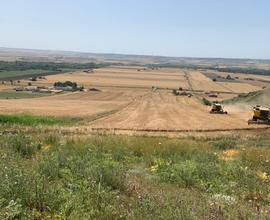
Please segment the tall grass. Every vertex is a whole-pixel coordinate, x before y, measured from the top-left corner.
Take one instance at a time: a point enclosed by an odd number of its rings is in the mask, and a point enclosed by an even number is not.
[[[265,137],[244,138],[193,139],[189,138],[177,139],[138,137],[96,136],[60,136],[52,132],[28,133],[22,130],[19,134],[0,136],[0,219],[7,219],[142,219],[267,219],[270,210],[269,183],[269,167],[270,148],[265,146]],[[252,145],[257,139],[257,146]]]

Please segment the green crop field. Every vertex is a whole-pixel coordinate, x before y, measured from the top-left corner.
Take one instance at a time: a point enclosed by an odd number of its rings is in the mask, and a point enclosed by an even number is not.
[[[30,70],[14,71],[4,71],[6,70],[0,71],[0,80],[6,78],[14,78],[21,77],[29,75],[36,75],[45,73],[54,72],[52,71],[45,70],[39,69],[28,69]]]
[[[0,180],[0,219],[7,219],[268,219],[270,211],[270,162],[269,135],[263,133],[252,136],[242,136],[206,138],[187,137],[178,139],[174,138],[86,135],[64,132],[65,127],[72,124],[65,124],[59,119],[54,119],[30,116],[4,116],[0,116]]]
[[[24,62],[20,61],[12,62],[8,62],[0,61],[0,80],[3,79],[12,78],[16,79],[25,76],[32,76],[49,73],[59,73],[78,70],[81,69],[86,69],[99,68],[107,65],[103,64],[87,63],[84,64],[72,63],[64,63],[42,62]]]

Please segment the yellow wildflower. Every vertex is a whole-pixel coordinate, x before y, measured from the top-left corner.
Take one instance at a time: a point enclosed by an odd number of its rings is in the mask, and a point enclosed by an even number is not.
[[[270,179],[266,172],[258,171],[256,172],[258,173],[256,173],[260,180],[261,179],[262,181],[266,181]]]
[[[151,172],[156,172],[158,169],[158,165],[153,165],[155,166],[151,166],[150,169]]]
[[[219,159],[222,160],[227,161],[234,160],[236,155],[240,152],[239,151],[234,149],[228,149],[230,150],[226,150],[222,152],[222,155],[219,155]]]
[[[224,154],[227,156],[234,156],[238,154],[240,152],[238,150],[232,149],[228,149],[230,150],[223,151],[223,155]]]
[[[47,151],[50,149],[51,145],[43,145],[42,147],[42,151],[46,152]]]

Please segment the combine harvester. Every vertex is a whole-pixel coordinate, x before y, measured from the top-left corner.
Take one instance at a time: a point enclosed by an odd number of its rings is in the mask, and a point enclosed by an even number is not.
[[[224,111],[223,106],[219,103],[213,103],[212,106],[212,110],[211,108],[210,114],[227,114],[227,111]]]
[[[270,125],[270,109],[268,108],[259,106],[255,106],[254,108],[253,106],[253,116],[252,118],[248,120],[248,124],[266,124]]]

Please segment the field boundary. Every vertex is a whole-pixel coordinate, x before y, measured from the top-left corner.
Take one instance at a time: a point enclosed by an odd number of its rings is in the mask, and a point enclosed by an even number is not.
[[[244,131],[261,130],[270,129],[270,126],[266,126],[268,127],[252,128],[244,128],[226,129],[135,129],[117,128],[89,128],[93,131],[98,131],[96,132],[103,131],[109,131],[113,132],[116,131],[120,131],[141,132],[151,132],[170,133],[181,133],[194,132],[198,133],[217,132],[236,131]]]

